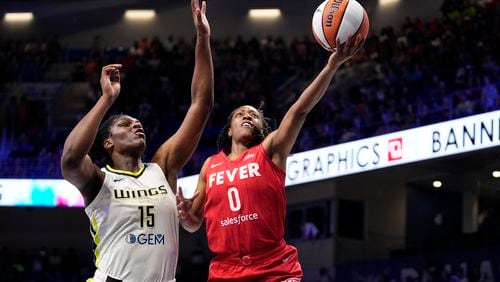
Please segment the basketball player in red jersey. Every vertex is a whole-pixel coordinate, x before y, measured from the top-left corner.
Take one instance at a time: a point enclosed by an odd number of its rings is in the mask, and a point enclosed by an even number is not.
[[[325,67],[287,112],[278,128],[271,132],[261,111],[251,106],[241,106],[232,112],[218,139],[220,152],[207,159],[202,168],[197,188],[196,196],[191,207],[179,188],[177,198],[179,214],[185,229],[194,232],[200,227],[203,217],[205,217],[209,248],[216,254],[210,265],[208,281],[300,281],[303,275],[296,248],[285,243],[284,238],[284,229],[286,208],[285,187],[285,173],[286,161],[307,115],[323,96],[338,68],[361,48],[364,40],[360,37],[353,37],[344,45],[339,47],[330,57]]]

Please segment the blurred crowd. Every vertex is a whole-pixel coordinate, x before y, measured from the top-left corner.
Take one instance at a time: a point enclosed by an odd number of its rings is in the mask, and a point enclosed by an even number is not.
[[[500,52],[494,50],[500,45],[499,1],[446,0],[442,6],[440,17],[428,20],[408,18],[399,26],[386,27],[368,37],[362,51],[339,71],[327,94],[309,116],[293,151],[298,152],[500,109]],[[122,93],[111,111],[115,113],[125,113],[141,119],[149,141],[145,159],[149,160],[153,152],[178,126],[185,114],[190,98],[190,86],[194,61],[194,44],[192,40],[170,36],[138,39],[130,48],[110,47],[102,36],[96,36],[91,48],[66,48],[57,37],[34,40],[0,40],[0,126],[0,178],[61,178],[59,162],[64,140],[74,123],[64,128],[53,128],[54,102],[66,88],[58,86],[70,83],[88,83],[90,91],[85,95],[85,108],[73,115],[80,118],[95,102],[100,94],[99,76],[101,66],[114,62],[123,64]],[[264,115],[279,121],[284,113],[325,63],[329,54],[308,36],[298,37],[288,41],[274,35],[261,38],[234,37],[212,40],[215,72],[215,107],[198,149],[182,172],[183,176],[197,174],[205,158],[216,152],[216,139],[231,110],[241,104],[259,105],[264,100]],[[0,281],[82,281],[92,273],[91,258],[81,263],[72,251],[42,250],[33,254],[25,252],[12,254],[5,248],[0,250]],[[200,253],[181,259],[179,281],[205,280],[207,259]],[[457,268],[456,272],[430,277],[418,281],[488,281],[471,272],[466,276]],[[357,277],[352,281],[401,281],[382,275],[375,277]],[[53,74],[62,67],[70,72],[66,77]],[[52,84],[48,90],[37,87],[42,84]],[[182,273],[183,265],[187,269],[200,269]]]
[[[293,151],[297,152],[499,109],[500,58],[495,46],[500,46],[498,3],[489,1],[449,0],[442,5],[442,17],[426,20],[408,18],[399,26],[387,27],[367,38],[364,50],[339,71],[327,94],[310,115]],[[186,39],[170,36],[163,40],[158,37],[137,39],[130,48],[107,47],[105,38],[97,35],[90,49],[64,48],[57,37],[30,41],[0,40],[0,92],[12,91],[15,84],[38,82],[51,83],[88,82],[90,90],[86,98],[87,111],[100,95],[99,75],[101,66],[111,62],[123,63],[122,93],[111,112],[123,112],[139,118],[145,127],[148,138],[147,160],[154,152],[150,151],[172,134],[184,116],[190,97],[190,83],[194,62],[193,43]],[[303,90],[326,61],[328,53],[307,36],[294,38],[288,42],[279,37],[268,36],[261,38],[236,38],[213,39],[216,105],[198,150],[183,171],[183,175],[197,174],[205,158],[216,151],[216,138],[231,110],[241,104],[259,105],[262,100],[265,104],[265,115],[279,121],[284,112]],[[0,147],[0,177],[27,177],[60,178],[58,162],[64,139],[73,123],[63,130],[55,131],[49,128],[55,92],[38,94],[36,100],[28,90],[16,96],[12,92],[2,96],[4,106]],[[54,81],[53,69],[63,64],[70,70],[69,81]],[[76,118],[86,112],[74,112]]]
[[[56,248],[49,249],[45,247],[35,250],[29,251],[25,249],[13,251],[3,245],[0,249],[0,281],[6,281],[13,282],[17,281],[30,282],[78,282],[85,281],[93,276],[95,269],[90,249],[87,254],[78,253],[75,249],[71,248],[63,250]],[[195,249],[189,256],[180,258],[176,277],[178,282],[184,282],[207,281],[209,257],[201,250]]]
[[[93,275],[92,262],[90,258],[86,261],[82,261],[81,254],[77,254],[74,249],[68,249],[63,251],[56,248],[48,251],[45,247],[33,252],[23,250],[14,252],[3,246],[0,250],[0,281],[24,281],[28,282],[35,281],[70,282],[75,281],[84,281]]]
[[[498,247],[473,251],[457,251],[446,253],[437,253],[418,256],[398,257],[390,259],[345,263],[317,269],[317,273],[309,271],[302,281],[307,282],[331,282],[335,281],[348,282],[411,282],[415,281],[428,282],[493,282],[500,277],[500,260]],[[95,270],[90,253],[83,255],[70,248],[62,250],[56,248],[48,249],[44,247],[33,251],[22,250],[12,251],[5,246],[0,249],[0,281],[51,282],[62,282],[85,281],[92,276]],[[180,257],[176,277],[177,281],[184,282],[207,281],[208,270],[210,258],[202,249],[196,249],[185,257]]]

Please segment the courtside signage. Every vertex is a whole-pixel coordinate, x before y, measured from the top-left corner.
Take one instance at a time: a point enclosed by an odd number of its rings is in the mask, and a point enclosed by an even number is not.
[[[487,113],[402,131],[313,150],[295,154],[290,156],[287,161],[287,174],[286,185],[288,186],[320,180],[403,164],[463,153],[493,147],[500,145],[500,111]]]
[[[68,182],[64,180],[40,179],[0,179],[0,206],[27,206],[50,207],[54,207],[58,206],[65,207],[83,207],[83,199],[77,188],[72,185]]]
[[[286,169],[287,175],[285,186],[289,186],[321,180],[409,163],[469,152],[494,147],[500,145],[500,110],[487,113],[402,131],[299,153],[289,156]],[[14,179],[0,179],[0,206],[56,206],[83,207],[83,200],[78,190],[66,180]],[[185,197],[191,197],[196,189],[198,174],[178,179],[178,186],[182,187]]]
[[[55,179],[0,179],[0,206],[16,206],[57,207],[84,207],[83,199],[77,188],[65,180]],[[178,186],[182,187],[186,197],[191,197],[196,187],[198,176],[196,175],[182,178],[178,180]]]

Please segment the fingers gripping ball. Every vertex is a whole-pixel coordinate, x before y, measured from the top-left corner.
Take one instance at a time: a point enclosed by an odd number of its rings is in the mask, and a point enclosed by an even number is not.
[[[354,36],[361,35],[363,39],[367,36],[369,29],[369,20],[365,10],[356,0],[326,0],[320,4],[314,13],[312,21],[312,28],[313,34],[317,42],[324,48],[329,51],[333,51],[335,50],[338,38],[340,44],[345,43],[349,37]]]

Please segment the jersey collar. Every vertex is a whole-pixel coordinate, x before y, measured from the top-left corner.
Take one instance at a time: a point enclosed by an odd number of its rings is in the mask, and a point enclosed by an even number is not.
[[[122,175],[132,176],[137,178],[138,177],[144,172],[146,166],[145,164],[141,164],[141,166],[139,170],[135,172],[123,170],[115,169],[108,165],[105,166],[105,169],[111,172]]]

